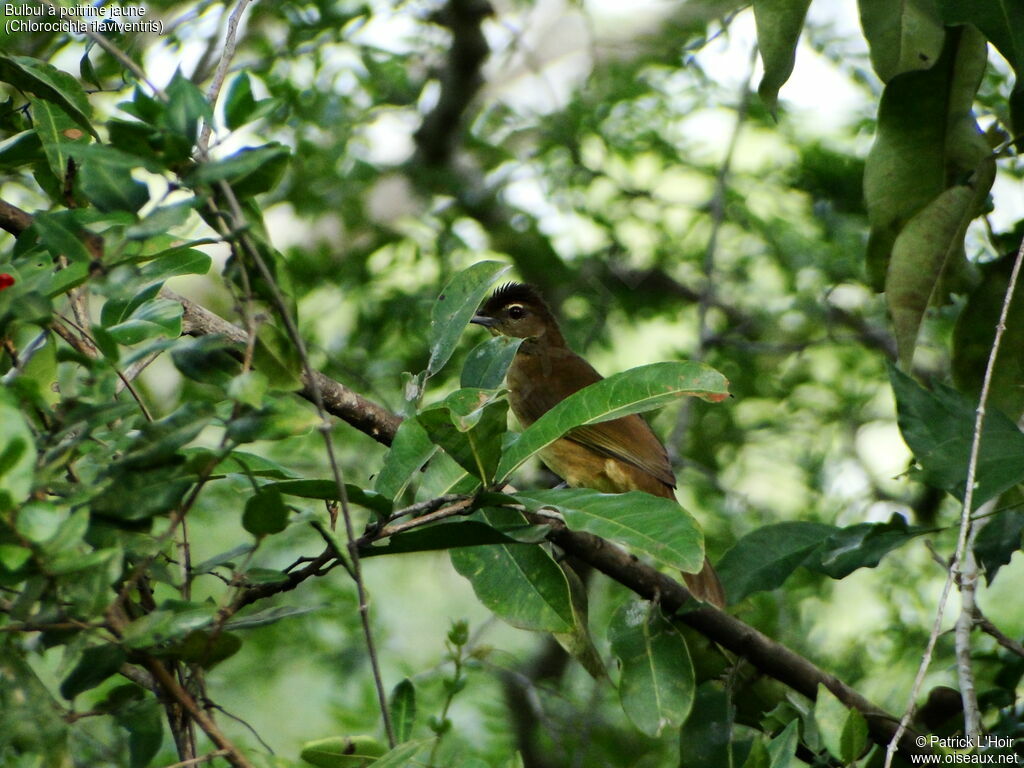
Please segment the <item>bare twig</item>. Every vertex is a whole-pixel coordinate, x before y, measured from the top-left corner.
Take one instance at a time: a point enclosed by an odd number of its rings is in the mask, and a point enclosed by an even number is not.
[[[988,618],[984,616],[980,609],[975,606],[975,621],[978,627],[985,633],[992,637],[1003,647],[1009,651],[1023,658],[1024,658],[1024,645],[1017,641],[1007,636],[992,623]]]
[[[228,756],[229,751],[221,749],[188,760],[180,761],[164,767],[165,768],[186,768],[214,760],[219,757]]]
[[[945,607],[954,581],[963,579],[966,570],[963,565],[972,526],[971,520],[979,453],[985,414],[995,364],[1024,258],[1024,241],[1022,241],[1015,258],[995,332],[983,379],[976,415],[967,469],[967,475],[956,551],[941,593],[932,630],[910,694],[906,711],[887,748],[885,768],[890,768],[901,735],[913,716],[914,708],[940,632]],[[975,742],[980,733],[980,725],[977,721],[970,723],[974,730],[966,730],[965,735]],[[966,727],[967,712],[973,692],[973,687],[965,694],[963,690]],[[970,615],[973,621],[973,600],[968,596],[968,604],[963,606],[964,610],[971,609]],[[977,578],[976,567],[972,578]]]
[[[213,80],[207,93],[207,99],[211,108],[215,108],[230,63],[235,54],[237,29],[244,11],[251,0],[239,0],[238,4],[230,15],[222,53],[214,74]],[[198,141],[200,151],[206,153],[212,131],[212,123],[205,120]]]

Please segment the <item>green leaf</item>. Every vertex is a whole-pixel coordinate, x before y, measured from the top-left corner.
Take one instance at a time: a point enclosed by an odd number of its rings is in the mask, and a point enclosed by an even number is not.
[[[143,220],[125,229],[125,237],[130,240],[144,240],[158,235],[167,234],[170,230],[184,224],[199,201],[195,197],[181,202],[154,208]]]
[[[141,649],[179,639],[196,630],[203,629],[213,623],[218,611],[216,605],[209,603],[196,603],[167,600],[158,609],[135,620],[125,627],[122,638],[125,645],[132,649]]]
[[[279,491],[273,488],[263,488],[247,500],[242,520],[243,526],[248,532],[258,537],[279,533],[287,527],[289,508],[284,504]]]
[[[309,742],[303,745],[300,754],[302,760],[318,768],[364,768],[370,764],[379,765],[377,760],[387,752],[386,747],[376,739],[370,736],[353,736],[351,737],[332,737]],[[401,745],[407,747],[411,745]]]
[[[863,523],[840,529],[823,542],[821,547],[803,563],[812,570],[823,572],[833,578],[840,579],[862,567],[876,567],[883,556],[929,530],[924,528],[908,526],[905,519],[900,514],[894,514],[887,523]]]
[[[43,244],[55,259],[64,256],[72,261],[88,264],[92,261],[92,256],[83,244],[77,233],[77,228],[71,230],[72,221],[69,217],[58,213],[43,213],[36,215],[33,226]]]
[[[168,97],[164,119],[166,127],[184,139],[190,144],[194,143],[198,136],[199,119],[212,120],[212,110],[201,90],[178,70],[167,87],[166,92]]]
[[[890,365],[890,377],[897,404],[897,420],[904,439],[922,470],[922,479],[932,486],[946,490],[963,500],[969,458],[975,422],[975,404],[963,395],[939,383],[931,393],[894,367]],[[1014,423],[997,410],[989,408],[986,414],[979,453],[973,502],[975,508],[1024,480],[1024,436]]]
[[[504,544],[454,549],[450,554],[453,565],[460,574],[469,580],[479,600],[500,618],[517,627],[536,631],[567,632],[572,630],[574,622],[568,583],[562,570],[542,547]],[[495,518],[494,513],[483,511],[481,517],[490,524]]]
[[[716,682],[708,681],[698,686],[690,715],[682,727],[680,735],[680,768],[729,768],[733,765],[730,745],[733,725],[733,710],[729,698]]]
[[[631,601],[622,605],[612,617],[608,632],[611,648],[621,667],[619,698],[625,712],[633,724],[644,733],[653,738],[659,737],[665,727],[678,728],[687,719],[694,701],[695,691],[694,671],[684,638],[661,614],[659,609],[651,604]]]
[[[42,153],[42,145],[37,131],[33,128],[14,134],[0,143],[0,170],[7,171],[13,171],[42,159],[46,156]]]
[[[375,479],[374,490],[382,495],[392,499],[398,498],[404,491],[414,476],[438,450],[421,423],[415,419],[406,419],[399,426],[380,471]]]
[[[208,630],[196,630],[158,650],[156,655],[191,664],[197,664],[206,669],[210,669],[238,652],[243,644],[239,637],[227,632],[219,632],[215,635]]]
[[[228,426],[227,435],[233,441],[239,443],[251,442],[257,440],[276,440],[306,433],[320,424],[320,420],[315,411],[289,399],[279,399],[256,411],[251,412],[232,421]]]
[[[60,684],[60,692],[63,697],[70,700],[75,698],[78,694],[95,687],[116,673],[127,658],[125,651],[115,643],[86,647],[76,665]]]
[[[987,163],[984,178],[979,177],[973,186],[955,186],[944,191],[910,219],[895,240],[885,283],[886,300],[892,320],[901,364],[906,368],[910,368],[920,327],[928,306],[932,303],[942,275],[953,259],[962,258],[964,237],[969,223],[979,212],[979,200],[985,200],[995,176],[994,158]]]
[[[430,440],[438,445],[453,459],[468,472],[479,478],[482,483],[490,483],[500,458],[502,437],[507,430],[507,418],[508,404],[503,398],[498,399],[494,390],[459,389],[441,402],[421,411],[417,419],[425,428]]]
[[[153,299],[144,303],[126,320],[105,329],[117,343],[127,346],[133,345],[150,338],[161,336],[176,338],[181,335],[181,321],[183,313],[183,305],[179,302],[167,299]]]
[[[145,469],[178,462],[177,451],[198,436],[203,429],[213,420],[213,414],[211,408],[202,403],[187,402],[170,414],[157,421],[144,423],[139,427],[137,435],[115,467],[119,469],[132,470]]]
[[[5,511],[19,504],[27,499],[31,491],[36,457],[35,440],[13,397],[6,390],[0,389],[0,424],[4,425],[0,433],[0,511]]]
[[[129,733],[129,768],[147,768],[160,749],[163,739],[163,710],[155,698],[150,695],[118,708],[114,713],[117,723]]]
[[[417,707],[415,688],[411,680],[407,678],[396,685],[391,694],[389,702],[389,708],[396,739],[399,743],[407,741],[411,736],[415,724]]]
[[[810,555],[838,530],[835,526],[809,522],[793,521],[758,528],[740,539],[723,557],[716,567],[717,571],[728,596],[729,605],[738,602],[754,592],[774,590],[783,584],[796,568],[804,564]]]
[[[493,261],[481,261],[458,273],[447,283],[433,306],[429,331],[430,357],[427,368],[428,375],[433,375],[440,371],[450,358],[466,325],[475,313],[493,283],[512,267]]]
[[[491,338],[478,345],[468,355],[461,374],[460,386],[464,388],[496,389],[502,385],[507,371],[524,339],[499,335]]]
[[[9,83],[24,91],[57,105],[81,127],[94,136],[98,137],[90,122],[91,106],[83,88],[74,77],[39,59],[26,56],[15,56],[0,53],[0,82]]]
[[[432,742],[428,740],[419,740],[402,744],[400,744],[372,763],[372,768],[412,768],[420,765],[417,756]]]
[[[91,137],[80,128],[77,122],[54,103],[40,98],[30,97],[30,101],[35,128],[50,168],[56,178],[63,184],[68,172],[68,163],[71,158],[70,150],[77,141],[87,144]]]
[[[883,82],[888,82],[894,77],[905,72],[928,69],[933,66],[940,56],[945,39],[945,30],[934,0],[906,0],[896,3],[886,0],[858,0],[861,24],[870,49],[870,54],[873,68]]]
[[[984,69],[985,47],[980,35],[965,28],[949,36],[939,62],[928,70],[908,72],[893,78],[886,86],[879,105],[877,134],[865,164],[864,191],[871,230],[868,245],[868,265],[872,284],[882,287],[896,239],[907,222],[944,191],[949,180],[962,185],[963,178],[976,170],[987,151],[982,145],[971,112],[971,105]]]
[[[196,249],[176,247],[156,254],[141,268],[140,273],[145,280],[158,280],[162,281],[174,276],[186,274],[206,274],[210,269],[212,262],[210,256]]]
[[[260,372],[267,377],[268,382],[273,388],[294,391],[302,388],[302,364],[297,349],[288,336],[274,325],[264,323],[258,328],[256,341],[253,352],[253,362]]]
[[[589,629],[589,609],[587,587],[573,568],[563,561],[562,566],[570,588],[570,594],[574,617],[574,627],[570,633],[557,633],[552,636],[565,651],[571,655],[596,680],[606,679],[608,675],[601,655],[594,642]]]
[[[793,719],[782,732],[772,740],[768,746],[768,751],[771,761],[771,768],[796,768],[803,763],[795,757],[799,740],[798,719]]]
[[[757,31],[758,45],[764,67],[764,74],[758,89],[759,94],[770,112],[776,111],[779,90],[793,72],[797,44],[811,0],[753,0],[753,9]]]
[[[92,204],[103,212],[120,211],[136,213],[150,200],[147,184],[133,179],[128,169],[93,161],[87,161],[82,167],[80,176],[82,191]]]
[[[171,350],[171,359],[175,366],[184,376],[198,382],[226,387],[238,372],[240,363],[233,355],[236,345],[217,334],[190,339],[182,339],[180,343]]]
[[[689,362],[662,362],[639,367],[614,375],[590,385],[563,400],[536,421],[504,449],[496,474],[497,478],[506,478],[531,456],[543,449],[576,427],[597,423],[657,408],[684,396],[694,396],[713,402],[718,402],[728,397],[728,382],[720,373],[701,363]]]
[[[649,555],[663,565],[691,573],[700,572],[704,561],[703,535],[698,524],[676,501],[637,491],[618,494],[607,494],[588,489],[560,489],[556,490],[517,492],[513,497],[534,512],[546,507],[557,510],[571,530],[586,532],[622,543],[633,549]]]
[[[1021,549],[1024,529],[1024,512],[1019,508],[1024,499],[1024,495],[1015,487],[1001,497],[1001,504],[1014,504],[1017,508],[1005,509],[995,514],[988,520],[977,534],[974,543],[974,551],[985,572],[986,583],[990,585],[1001,567],[1009,563],[1013,554]]]
[[[262,193],[272,188],[280,178],[287,164],[290,154],[288,148],[278,143],[273,143],[255,148],[245,148],[225,159],[202,163],[186,177],[185,181],[190,186],[211,185],[220,181],[225,181],[231,184],[236,194],[247,197]]]
[[[224,104],[224,115],[226,124],[229,129],[234,130],[249,122],[250,116],[255,112],[257,103],[252,94],[250,79],[247,73],[243,72],[238,74],[227,89]]]
[[[845,758],[842,743],[843,732],[847,721],[850,710],[825,686],[818,683],[814,707],[814,721],[824,744],[832,756],[846,764],[852,760]]]

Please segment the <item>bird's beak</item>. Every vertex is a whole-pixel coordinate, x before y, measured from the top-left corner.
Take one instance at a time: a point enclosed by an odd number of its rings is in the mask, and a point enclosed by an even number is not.
[[[480,325],[491,329],[497,325],[497,321],[495,318],[478,314],[473,316],[470,321],[470,323]]]

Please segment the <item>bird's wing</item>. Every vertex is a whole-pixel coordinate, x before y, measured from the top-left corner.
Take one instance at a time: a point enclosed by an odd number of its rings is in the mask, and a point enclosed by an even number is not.
[[[632,465],[653,476],[672,489],[677,485],[665,448],[643,418],[637,414],[573,429],[565,437],[600,454]],[[554,351],[546,364],[540,361],[532,361],[530,377],[543,382],[543,386],[533,386],[527,397],[522,397],[516,404],[519,418],[526,424],[532,423],[551,408],[576,391],[603,378],[586,360],[567,349]],[[552,376],[550,370],[555,370],[559,375]]]

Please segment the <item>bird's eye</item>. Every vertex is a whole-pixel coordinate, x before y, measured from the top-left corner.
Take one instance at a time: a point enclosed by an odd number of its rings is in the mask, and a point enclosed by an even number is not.
[[[526,310],[523,306],[516,304],[512,304],[508,309],[508,314],[511,319],[519,319],[523,318],[526,314]]]

